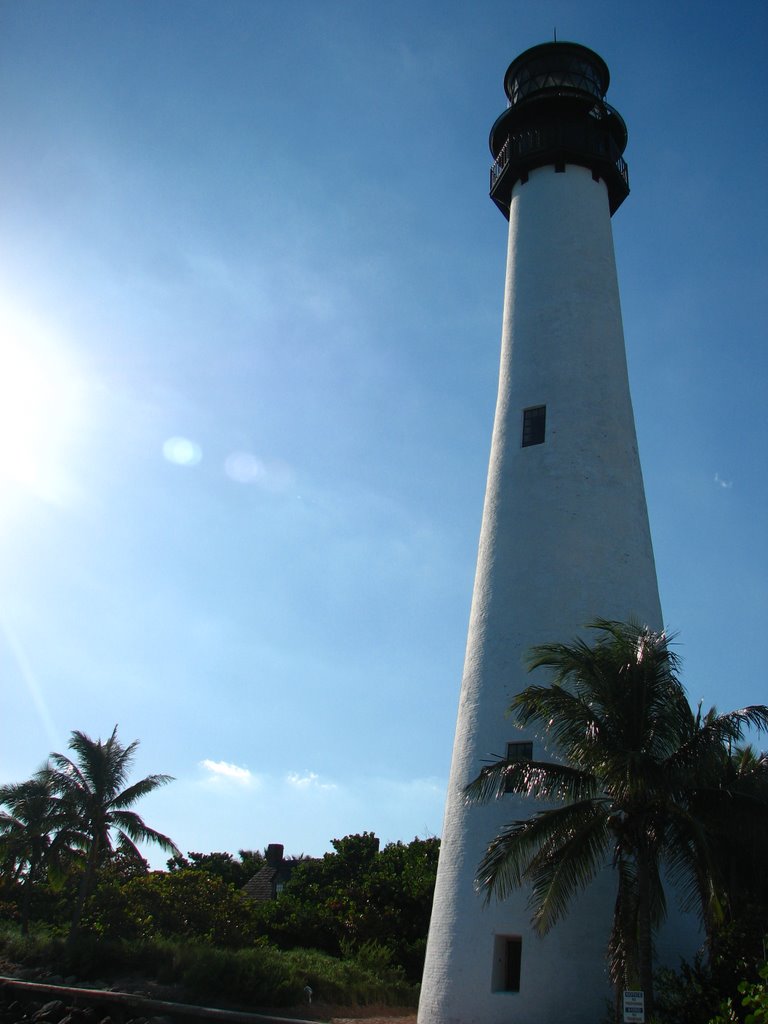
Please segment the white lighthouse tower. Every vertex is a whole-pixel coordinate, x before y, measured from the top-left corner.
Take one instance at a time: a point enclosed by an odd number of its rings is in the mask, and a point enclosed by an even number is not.
[[[603,59],[584,46],[557,41],[537,46],[512,61],[503,83],[510,104],[491,129],[491,198],[509,220],[500,380],[459,711],[418,1020],[420,1024],[592,1024],[603,1018],[609,990],[605,960],[616,883],[607,872],[585,891],[566,917],[543,940],[532,932],[526,891],[485,906],[473,882],[484,849],[502,824],[534,813],[531,804],[511,795],[486,806],[466,805],[463,791],[487,761],[504,755],[546,758],[540,737],[518,731],[504,715],[514,696],[532,681],[525,671],[525,655],[534,644],[569,641],[596,618],[638,621],[660,629],[662,618],[629,389],[610,218],[629,193],[627,168],[622,156],[628,135],[621,116],[604,101],[610,77]]]

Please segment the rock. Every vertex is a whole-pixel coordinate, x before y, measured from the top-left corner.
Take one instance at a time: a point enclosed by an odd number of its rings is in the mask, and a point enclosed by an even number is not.
[[[62,1000],[53,1000],[46,1003],[32,1015],[34,1021],[59,1021],[61,1017],[65,1014],[67,1008]]]
[[[92,1024],[96,1015],[94,1011],[90,1008],[68,1007],[68,1012],[66,1016],[59,1021],[59,1024]]]

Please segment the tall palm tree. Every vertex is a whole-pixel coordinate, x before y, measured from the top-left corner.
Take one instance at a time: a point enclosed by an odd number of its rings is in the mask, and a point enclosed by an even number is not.
[[[115,850],[133,859],[142,860],[136,842],[150,842],[175,855],[181,853],[170,838],[148,826],[136,812],[130,809],[139,799],[171,781],[173,777],[163,774],[153,774],[125,788],[138,744],[136,740],[125,746],[118,740],[116,726],[107,741],[94,740],[79,730],[73,732],[68,746],[74,753],[73,759],[57,752],[51,754],[50,782],[77,823],[79,847],[85,852],[85,865],[70,931],[70,939],[76,935],[86,901],[92,890],[97,867]]]
[[[695,813],[703,789],[715,787],[715,768],[725,743],[739,741],[748,727],[768,728],[768,706],[750,707],[724,715],[694,716],[677,675],[678,661],[665,636],[635,624],[599,620],[589,626],[599,634],[591,646],[580,638],[569,644],[547,644],[532,649],[528,669],[549,668],[553,674],[551,686],[530,685],[515,698],[510,710],[521,726],[535,726],[549,735],[559,749],[562,763],[501,760],[485,767],[467,790],[468,800],[486,801],[509,792],[555,802],[555,806],[504,826],[489,845],[476,877],[487,898],[502,898],[515,888],[530,883],[533,927],[543,935],[565,914],[572,899],[608,864],[617,872],[617,894],[608,951],[609,972],[617,990],[640,987],[645,991],[647,1013],[653,1013],[653,933],[667,912],[662,876],[665,870],[689,902],[711,921],[720,889],[715,853],[704,820]]]
[[[49,872],[60,866],[71,851],[72,832],[70,820],[65,807],[52,789],[50,774],[47,765],[30,780],[0,787],[0,806],[7,807],[6,811],[0,810],[0,864],[7,879],[21,887],[21,934],[28,933],[32,889]]]

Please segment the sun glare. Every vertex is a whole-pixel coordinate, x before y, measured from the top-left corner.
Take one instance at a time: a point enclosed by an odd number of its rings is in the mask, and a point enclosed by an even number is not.
[[[70,488],[70,468],[66,463],[66,449],[74,434],[80,404],[78,400],[79,385],[77,376],[62,347],[36,323],[3,309],[0,313],[0,487],[4,491],[19,490],[54,503],[66,501]]]

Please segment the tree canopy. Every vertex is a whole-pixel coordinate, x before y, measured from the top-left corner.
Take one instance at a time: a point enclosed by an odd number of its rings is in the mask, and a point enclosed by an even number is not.
[[[391,843],[380,850],[378,838],[371,832],[332,840],[333,851],[317,859],[307,859],[297,865],[278,899],[261,907],[266,935],[283,948],[306,945],[336,955],[354,952],[367,944],[374,943],[389,950],[394,962],[403,966],[411,979],[419,978],[422,968],[439,851],[439,839],[433,838]]]
[[[0,788],[0,803],[9,809],[0,813],[0,850],[6,879],[20,878],[24,880],[25,897],[23,904],[22,922],[25,927],[31,887],[68,853],[70,863],[80,861],[81,869],[80,891],[74,907],[70,936],[75,935],[87,899],[92,890],[97,869],[116,854],[139,866],[144,864],[137,843],[151,842],[174,854],[180,853],[171,839],[148,825],[132,808],[141,798],[171,781],[170,775],[154,774],[129,784],[130,773],[138,745],[138,740],[125,745],[118,739],[116,725],[107,741],[93,739],[81,731],[73,731],[69,744],[73,757],[56,752],[50,754],[48,763],[29,781]]]

